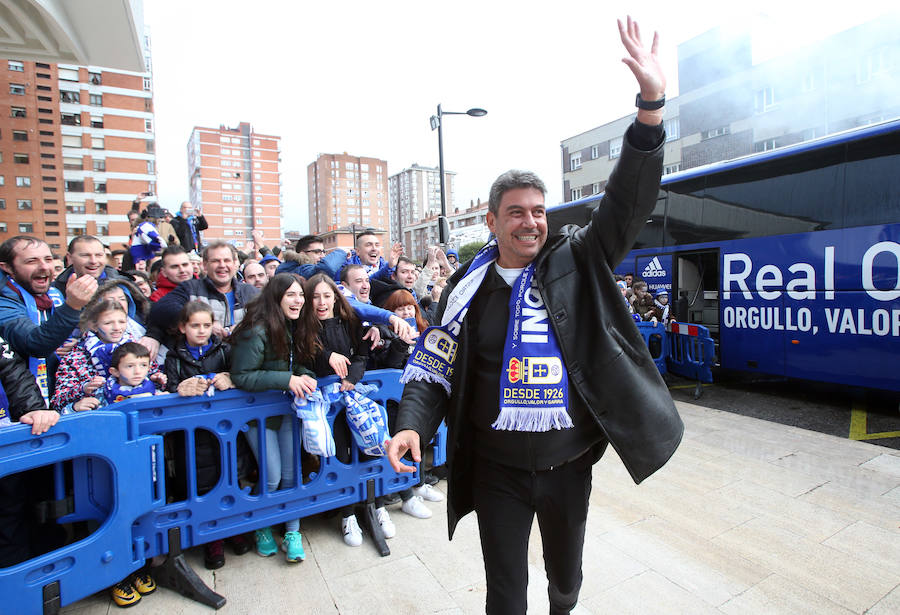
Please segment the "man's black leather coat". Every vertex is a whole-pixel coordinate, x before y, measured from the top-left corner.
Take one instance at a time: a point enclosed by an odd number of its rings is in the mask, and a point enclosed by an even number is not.
[[[609,180],[604,198],[586,227],[567,226],[549,238],[536,259],[535,279],[544,301],[568,371],[569,395],[579,395],[637,484],[664,465],[680,443],[684,427],[668,391],[628,311],[611,271],[625,257],[656,203],[663,158],[662,145],[647,153],[631,147],[629,130],[624,140],[621,157]],[[411,429],[417,432],[424,444],[431,440],[442,419],[447,418],[449,475],[448,524],[451,538],[458,519],[474,509],[472,494],[472,430],[467,425],[469,371],[479,367],[471,362],[470,326],[463,326],[452,381],[453,393],[449,399],[440,385],[423,382],[407,383],[400,406],[396,430]],[[437,316],[440,320],[448,296],[467,270],[468,262],[451,279],[443,292]]]

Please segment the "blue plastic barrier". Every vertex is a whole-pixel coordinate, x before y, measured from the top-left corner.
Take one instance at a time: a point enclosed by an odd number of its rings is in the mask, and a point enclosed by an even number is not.
[[[715,358],[715,346],[707,328],[699,325],[672,322],[669,327],[669,337],[667,362],[668,370],[675,374],[704,383],[712,383],[712,368]]]
[[[661,374],[665,374],[667,370],[667,361],[669,342],[669,335],[662,323],[642,322],[635,323],[649,350],[655,364]]]
[[[353,446],[351,464],[345,464],[334,458],[321,459],[316,476],[306,483],[301,482],[299,423],[290,405],[290,397],[282,392],[250,393],[238,390],[217,392],[213,398],[168,396],[122,402],[121,409],[136,416],[141,434],[161,434],[184,430],[186,438],[185,453],[188,491],[186,500],[163,505],[137,520],[133,529],[135,542],[143,545],[145,557],[169,552],[168,536],[171,529],[179,528],[182,549],[278,523],[361,502],[366,499],[368,481],[374,481],[374,495],[379,496],[412,487],[418,483],[418,474],[397,474],[385,458],[360,458],[357,447]],[[239,432],[246,431],[248,422],[255,420],[262,424],[266,417],[280,415],[293,422],[295,432],[294,469],[299,483],[292,488],[268,492],[266,488],[265,463],[259,464],[258,494],[239,485],[237,473],[237,440]],[[219,442],[221,472],[218,483],[208,493],[197,495],[194,436],[196,429],[203,429],[214,435]],[[403,386],[398,383],[399,370],[368,371],[362,382],[380,386],[378,391],[369,397],[382,405],[389,399],[400,400]],[[265,459],[265,439],[258,429],[260,458]],[[320,387],[335,381],[336,377],[319,379]],[[345,420],[342,414],[329,416],[329,421]]]
[[[102,525],[84,540],[0,571],[0,590],[11,613],[42,613],[48,588],[51,595],[57,590],[54,606],[71,604],[121,580],[154,555],[170,554],[165,567],[153,569],[159,583],[218,608],[225,600],[207,589],[180,556],[181,549],[281,522],[348,505],[414,486],[419,480],[418,473],[395,473],[386,458],[361,458],[354,445],[349,465],[334,458],[322,459],[315,477],[302,484],[299,423],[284,392],[251,393],[233,390],[206,397],[157,396],[120,402],[114,411],[99,411],[67,416],[43,436],[31,436],[29,425],[0,429],[0,476],[71,460],[73,471],[71,490],[74,510],[59,522],[92,519]],[[268,493],[266,487],[265,464],[260,464],[259,493],[239,485],[237,474],[237,440],[250,421],[264,422],[266,417],[280,415],[293,422],[297,486]],[[165,464],[162,434],[183,430],[187,500],[165,504]],[[194,434],[199,428],[210,432],[219,442],[219,481],[208,493],[197,494]],[[368,371],[362,382],[380,387],[369,397],[382,405],[403,395],[398,370]],[[435,460],[445,459],[446,431],[435,440]],[[265,457],[265,438],[260,437],[260,459]],[[329,414],[329,421],[345,420],[342,414]],[[337,380],[333,377],[318,380],[321,386]],[[177,544],[168,542],[178,536]]]
[[[432,465],[435,467],[440,466],[446,463],[447,430],[446,423],[442,421],[432,441],[433,447],[433,456]]]
[[[0,477],[73,459],[75,467],[87,473],[75,493],[75,513],[103,521],[98,529],[82,540],[0,571],[0,590],[4,603],[0,611],[19,614],[43,613],[45,599],[50,609],[75,602],[119,581],[144,564],[143,548],[132,541],[131,527],[135,519],[162,504],[161,476],[163,471],[160,436],[139,436],[135,424],[120,412],[99,411],[63,417],[48,433],[32,437],[30,425],[14,426],[0,430]]]

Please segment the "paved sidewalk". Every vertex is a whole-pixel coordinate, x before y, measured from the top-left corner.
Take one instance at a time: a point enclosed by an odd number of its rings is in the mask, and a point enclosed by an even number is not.
[[[595,467],[584,567],[585,580],[577,613],[652,614],[900,614],[900,451],[812,432],[678,402],[686,427],[685,439],[668,466],[636,487],[612,449]],[[478,613],[484,610],[485,585],[475,518],[470,514],[459,525],[453,543],[447,541],[445,503],[436,503],[432,520],[416,520],[391,507],[398,535],[388,542],[393,554],[383,559],[368,542],[359,548],[347,548],[340,539],[338,518],[304,520],[301,526],[308,559],[300,565],[288,565],[280,555],[265,560],[251,553],[239,558],[229,554],[226,566],[215,573],[204,570],[199,549],[189,553],[189,561],[208,584],[229,600],[221,614],[291,613],[356,614]],[[163,588],[130,609],[128,613],[210,614],[214,611]],[[530,545],[529,613],[548,613],[539,534],[535,527]],[[103,593],[62,609],[66,615],[120,613]]]

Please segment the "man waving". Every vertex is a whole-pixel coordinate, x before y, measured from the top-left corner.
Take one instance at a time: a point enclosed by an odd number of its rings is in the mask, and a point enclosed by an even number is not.
[[[611,270],[625,257],[655,204],[661,175],[664,137],[662,126],[665,80],[657,58],[658,36],[649,50],[643,45],[637,23],[629,19],[618,27],[627,55],[623,60],[638,80],[637,119],[626,131],[620,159],[609,180],[603,200],[585,228],[570,226],[549,237],[542,180],[527,171],[507,171],[491,187],[487,223],[495,238],[452,276],[442,295],[436,318],[442,324],[424,332],[402,377],[406,384],[388,456],[397,471],[413,471],[399,460],[408,450],[418,462],[422,445],[430,440],[443,418],[448,421],[448,523],[451,537],[459,518],[473,510],[477,513],[486,572],[488,613],[525,613],[526,609],[528,536],[536,513],[542,537],[551,613],[568,613],[575,606],[582,581],[581,563],[593,465],[611,442],[637,483],[667,462],[680,441],[684,428],[666,387],[624,305]]]

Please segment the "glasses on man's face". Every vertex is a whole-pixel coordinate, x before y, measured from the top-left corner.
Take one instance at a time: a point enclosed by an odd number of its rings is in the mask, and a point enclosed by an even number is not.
[[[309,250],[304,250],[304,253],[313,253],[318,255],[319,254],[324,254],[326,250],[322,249],[307,249]]]

